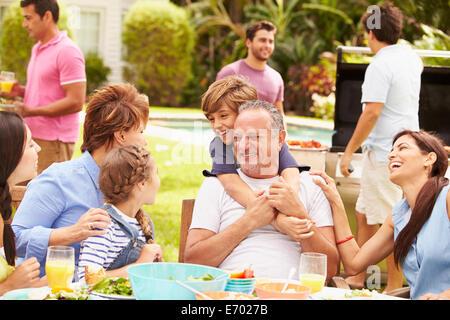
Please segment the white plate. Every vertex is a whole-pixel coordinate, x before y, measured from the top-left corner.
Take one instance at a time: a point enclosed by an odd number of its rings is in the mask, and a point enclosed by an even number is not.
[[[50,287],[44,286],[46,287],[34,288],[30,288],[18,289],[9,291],[3,295],[0,299],[1,300],[43,300],[51,291]],[[101,298],[95,297],[91,294],[90,293],[88,300],[96,300]]]
[[[23,289],[18,289],[9,291],[4,294],[1,298],[3,300],[30,300],[29,296],[30,292],[34,291],[35,290],[39,290],[40,288],[39,289],[31,288],[25,288]]]
[[[360,297],[351,295],[352,290],[343,289],[331,287],[323,287],[322,291],[310,295],[310,299],[315,300],[404,300],[404,299],[397,297],[386,295],[381,294],[375,291],[372,291],[372,297]]]

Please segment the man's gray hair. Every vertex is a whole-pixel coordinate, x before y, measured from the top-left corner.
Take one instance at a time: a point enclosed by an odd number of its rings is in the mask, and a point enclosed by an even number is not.
[[[285,130],[283,120],[283,116],[279,109],[272,104],[268,102],[260,100],[253,100],[244,102],[239,108],[239,113],[248,110],[264,110],[268,112],[271,118],[271,125],[273,129]]]

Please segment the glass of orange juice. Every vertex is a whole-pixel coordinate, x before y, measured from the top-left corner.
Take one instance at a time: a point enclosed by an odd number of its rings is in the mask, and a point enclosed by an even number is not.
[[[49,287],[51,288],[53,293],[63,290],[69,291],[70,287],[73,277],[75,269],[75,261],[74,248],[69,246],[50,246],[47,251],[46,266],[45,268]]]
[[[300,259],[299,274],[301,284],[311,288],[311,293],[320,292],[324,285],[327,273],[327,256],[324,254],[312,252],[301,253]]]
[[[15,75],[13,72],[1,71],[0,76],[0,87],[1,91],[7,93],[11,92],[11,90],[14,84],[15,80]]]

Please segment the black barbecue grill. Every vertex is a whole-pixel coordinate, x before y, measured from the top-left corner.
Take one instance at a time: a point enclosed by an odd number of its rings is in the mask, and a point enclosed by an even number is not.
[[[354,47],[338,46],[337,51],[336,96],[334,123],[334,128],[335,132],[332,138],[332,146],[330,151],[335,152],[343,152],[353,133],[362,110],[361,99],[361,87],[363,82],[366,69],[368,64],[349,63],[343,62],[342,55],[346,53],[371,54],[370,49],[365,47]],[[422,78],[419,105],[419,128],[436,133],[443,139],[446,145],[450,145],[450,67],[432,66],[425,66],[422,74]],[[450,51],[424,50],[415,50],[419,56],[426,57],[437,57],[450,58]]]

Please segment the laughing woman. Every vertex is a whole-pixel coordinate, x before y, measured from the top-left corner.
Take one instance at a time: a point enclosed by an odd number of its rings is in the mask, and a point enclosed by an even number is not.
[[[15,263],[16,256],[14,234],[11,227],[12,210],[10,189],[18,183],[29,180],[35,177],[37,173],[37,162],[38,158],[37,154],[41,148],[32,140],[30,131],[20,116],[16,113],[0,111],[0,211],[1,215],[0,224],[2,237],[0,239],[0,249],[3,249],[5,257],[0,253],[0,296],[10,290],[28,287],[36,287],[46,285],[46,279],[39,278],[39,264],[35,258],[28,259],[22,263],[16,268]]]
[[[320,172],[313,173],[324,177],[326,184],[321,183],[317,178],[316,183],[321,187],[328,198],[333,211],[334,228],[339,250],[346,274],[353,275],[365,270],[370,265],[378,263],[393,251],[396,263],[401,265],[405,277],[411,289],[410,294],[412,299],[449,299],[450,285],[450,191],[449,181],[445,176],[448,165],[448,157],[441,141],[436,137],[424,131],[413,131],[405,130],[396,135],[389,158],[390,180],[402,188],[405,198],[398,203],[375,235],[360,248],[353,238],[344,207],[333,180],[325,174]]]

